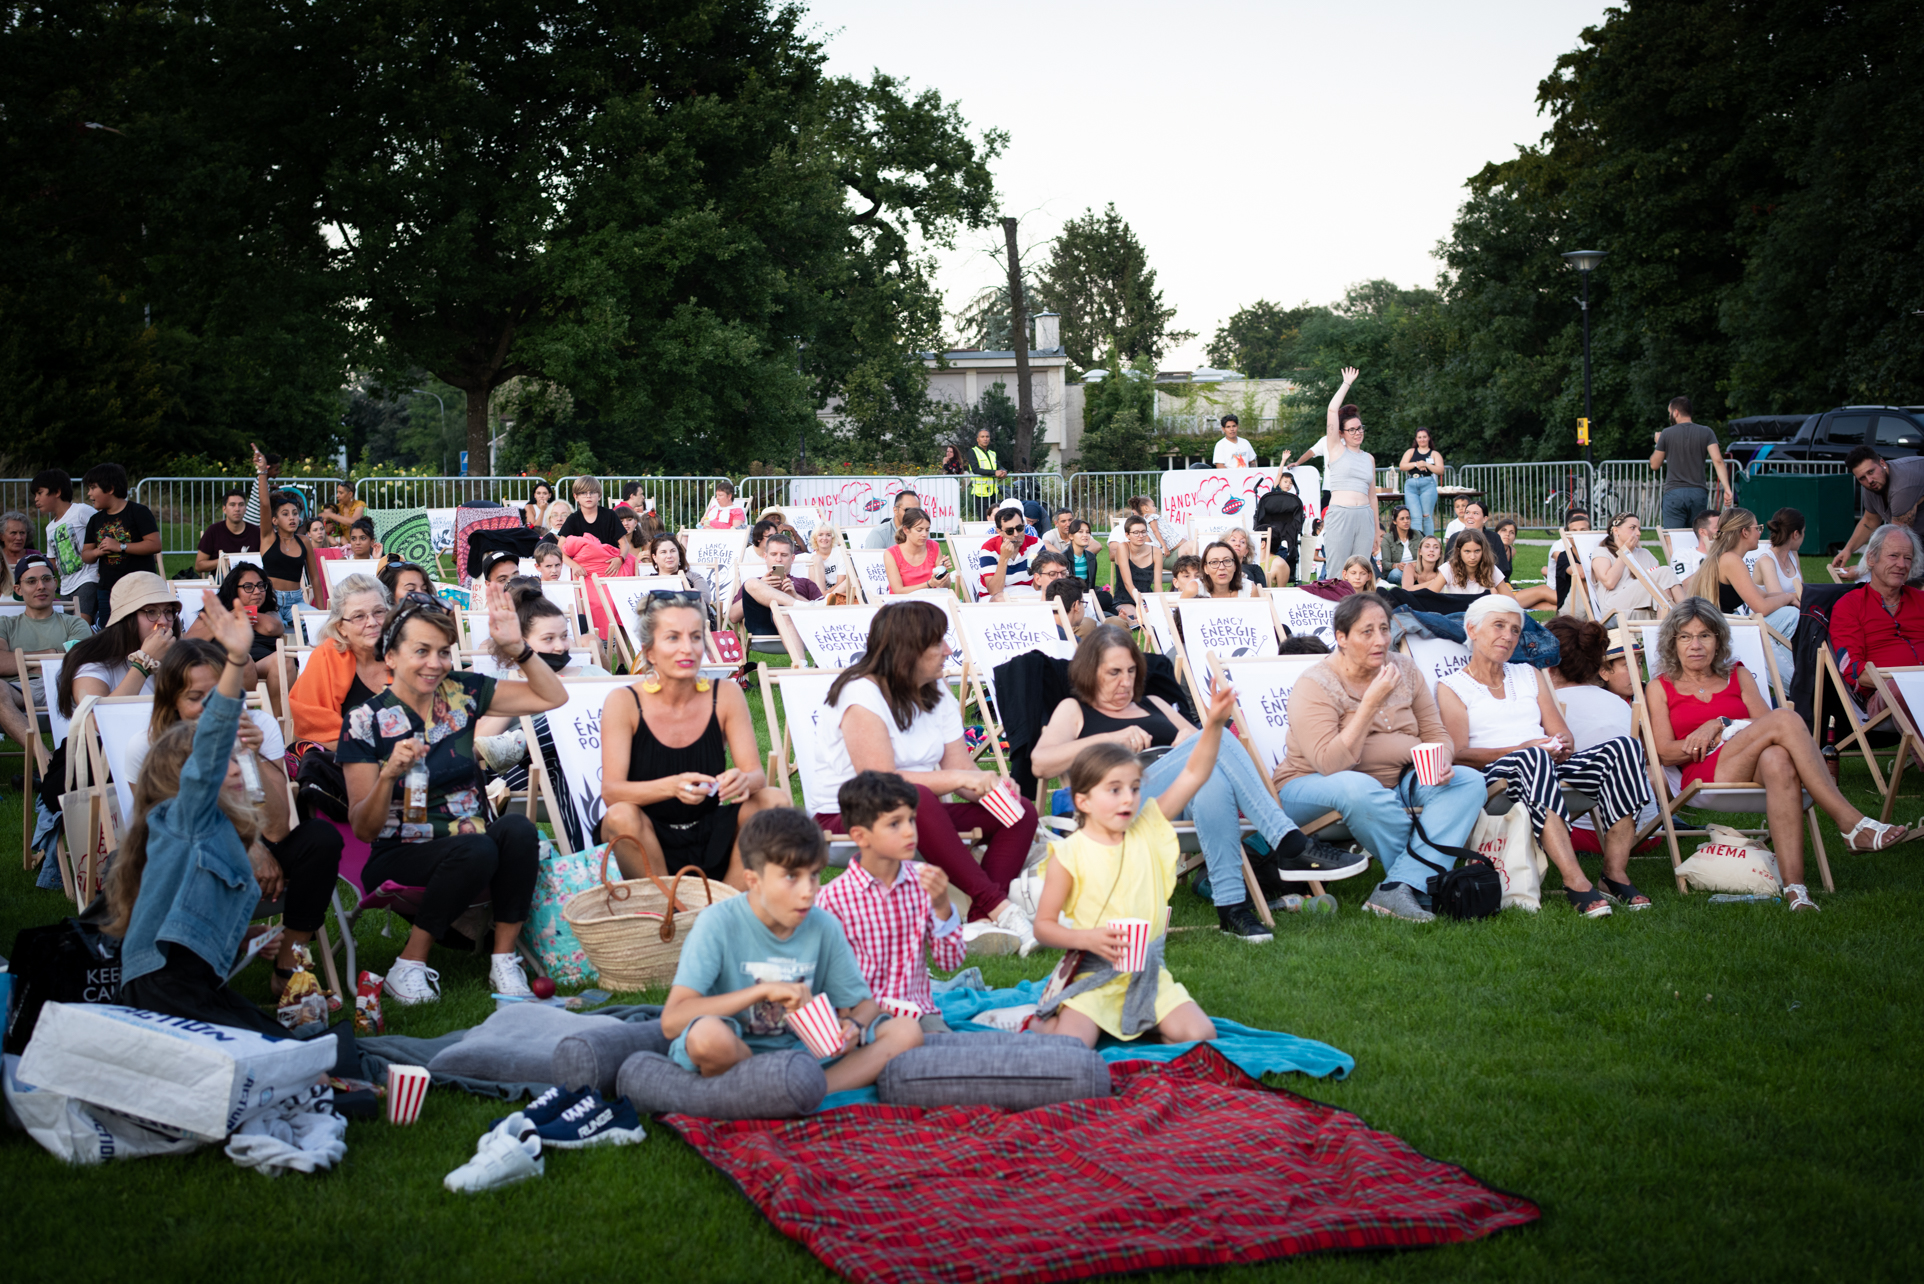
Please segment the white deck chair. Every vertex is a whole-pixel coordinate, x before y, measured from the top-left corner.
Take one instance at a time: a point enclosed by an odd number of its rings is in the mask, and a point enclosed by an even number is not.
[[[375,559],[324,559],[321,564],[330,595],[340,582],[350,575],[362,574],[372,578],[378,578],[379,561]]]
[[[851,666],[865,654],[872,621],[885,604],[840,606],[811,604],[775,607],[773,614],[794,666],[839,670]],[[956,620],[955,599],[946,593],[931,593],[925,596],[950,614],[950,623],[946,636],[952,656],[947,672],[952,679],[962,678],[965,657]],[[920,599],[924,595],[912,595],[895,601]]]
[[[1231,661],[1240,658],[1275,656],[1280,652],[1279,624],[1273,603],[1265,593],[1246,598],[1180,598],[1161,594],[1164,606],[1173,616],[1185,659],[1184,668],[1197,711],[1207,708],[1213,679],[1201,657],[1212,651]]]
[[[886,565],[887,550],[854,549],[845,551],[844,555],[856,579],[862,602],[877,606],[887,600],[890,594]]]
[[[1562,551],[1568,555],[1573,580],[1572,605],[1580,616],[1601,623],[1607,623],[1597,599],[1592,579],[1591,562],[1609,532],[1596,530],[1586,531],[1562,530],[1559,535]]]
[[[295,631],[291,642],[298,647],[312,647],[320,642],[320,633],[330,613],[327,609],[303,605],[294,609]]]
[[[217,580],[224,582],[227,576],[238,564],[250,564],[262,569],[262,554],[259,550],[221,553],[217,564]]]
[[[1335,639],[1333,620],[1338,601],[1329,600],[1300,588],[1273,588],[1264,591],[1271,601],[1278,620],[1294,636],[1315,636],[1334,649]]]
[[[1678,553],[1685,551],[1698,553],[1700,558],[1702,552],[1698,538],[1694,528],[1659,528],[1659,539],[1666,557],[1674,561]]]
[[[1008,770],[1001,747],[1003,721],[995,695],[994,668],[1016,657],[1037,650],[1061,660],[1074,657],[1076,643],[1065,612],[1059,602],[1032,600],[1020,602],[983,602],[959,604],[956,609],[965,660],[965,681],[988,733],[987,740],[1001,772]]]
[[[474,651],[462,651],[459,657],[465,667],[476,673],[500,680],[522,680],[518,666],[503,663],[488,648]],[[594,651],[585,648],[571,648],[568,654],[570,666],[598,664]]]
[[[829,794],[820,755],[821,738],[820,721],[828,712],[827,692],[840,671],[823,669],[772,669],[764,664],[759,671],[770,749],[766,775],[771,784],[792,796],[792,778],[799,773],[804,797],[802,808],[812,816],[837,807],[837,800]],[[852,839],[827,832],[830,865],[846,866],[856,850]]]
[[[703,528],[683,529],[679,538],[683,546],[685,560],[688,564],[704,571],[733,565],[747,548],[748,532],[746,528],[727,530],[715,530]]]
[[[530,819],[540,819],[536,804],[545,807],[554,843],[567,854],[576,854],[569,834],[571,828],[590,844],[606,808],[602,795],[601,723],[603,707],[611,694],[635,680],[629,677],[563,677],[567,701],[545,715],[560,767],[559,780],[550,771],[539,748],[533,715],[524,715],[520,721],[529,753],[529,792],[526,804]]]
[[[1407,634],[1403,638],[1404,649],[1416,662],[1433,696],[1438,683],[1444,678],[1464,668],[1470,660],[1471,652],[1468,645],[1443,638],[1428,638]]]
[[[1924,666],[1876,668],[1872,681],[1884,700],[1885,708],[1880,718],[1889,717],[1899,736],[1887,788],[1879,786],[1885,797],[1879,821],[1889,823],[1896,804],[1898,791],[1907,762],[1914,756],[1924,762],[1924,738],[1920,737],[1916,715],[1924,706]],[[1869,757],[1867,740],[1865,756]]]
[[[1706,836],[1708,824],[1678,823],[1686,810],[1720,813],[1762,813],[1767,803],[1765,786],[1755,782],[1695,782],[1682,787],[1680,768],[1661,766],[1643,682],[1633,682],[1633,732],[1643,739],[1659,817],[1641,827],[1636,837],[1639,844],[1661,827],[1675,871],[1684,859],[1677,838]],[[1729,619],[1734,657],[1750,669],[1765,702],[1782,708],[1787,702],[1760,620]],[[1807,790],[1801,793],[1811,851],[1819,867],[1824,890],[1835,890],[1812,800]],[[1653,673],[1657,664],[1655,644],[1659,626],[1653,622],[1638,622],[1647,661]],[[1615,631],[1620,643],[1628,645],[1632,629],[1621,625]],[[1765,826],[1739,830],[1748,835],[1769,835]],[[1679,893],[1688,893],[1685,878],[1676,876]]]

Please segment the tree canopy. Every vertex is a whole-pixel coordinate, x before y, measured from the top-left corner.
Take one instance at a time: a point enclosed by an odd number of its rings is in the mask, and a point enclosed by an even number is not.
[[[1142,244],[1111,202],[1101,214],[1091,210],[1065,223],[1036,285],[1036,303],[1059,312],[1063,347],[1077,369],[1094,368],[1096,354],[1111,344],[1129,361],[1157,361],[1170,348],[1196,336],[1172,329],[1176,308],[1165,304]]]

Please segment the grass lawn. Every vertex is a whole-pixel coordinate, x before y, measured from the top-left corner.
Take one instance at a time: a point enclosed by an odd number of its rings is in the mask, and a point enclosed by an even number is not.
[[[1423,1252],[1314,1258],[1221,1272],[1223,1279],[1917,1279],[1924,1271],[1919,1208],[1924,1105],[1913,1088],[1924,1027],[1915,993],[1923,968],[1924,844],[1880,855],[1850,855],[1826,821],[1838,893],[1818,896],[1824,912],[1792,918],[1779,906],[1718,906],[1676,893],[1660,859],[1633,863],[1633,875],[1657,903],[1649,913],[1583,922],[1552,895],[1540,915],[1418,926],[1374,920],[1357,910],[1379,871],[1333,887],[1343,909],[1333,919],[1281,915],[1273,944],[1248,948],[1206,931],[1174,936],[1169,964],[1209,1012],[1334,1043],[1358,1061],[1347,1082],[1279,1080],[1543,1205],[1542,1222],[1480,1243]],[[450,1195],[439,1185],[502,1105],[436,1089],[415,1129],[355,1123],[344,1165],[322,1177],[269,1180],[234,1168],[218,1151],[77,1170],[65,1167],[15,1131],[0,1138],[0,1187],[10,1191],[9,1278],[116,1276],[135,1261],[146,1278],[323,1272],[332,1280],[571,1278],[668,1267],[677,1279],[821,1280],[829,1274],[808,1252],[770,1228],[730,1183],[659,1126],[639,1149],[550,1155],[546,1178],[479,1199]],[[488,1011],[482,962],[440,953],[444,1002],[389,1014],[393,1031],[427,1036],[480,1021]],[[22,927],[54,920],[64,903],[13,866],[0,877],[0,948]],[[374,914],[359,932],[365,965],[383,969],[401,945]],[[983,962],[992,984],[1044,974],[1055,956]],[[1184,889],[1174,901],[1177,925],[1214,924],[1210,909]],[[1874,807],[1863,766],[1845,765],[1845,785],[1861,807]],[[20,799],[9,789],[0,826],[16,833]],[[265,970],[244,974],[243,991],[264,1000]]]

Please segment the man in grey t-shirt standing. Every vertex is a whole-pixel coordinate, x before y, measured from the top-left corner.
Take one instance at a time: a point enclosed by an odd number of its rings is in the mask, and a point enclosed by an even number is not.
[[[1713,431],[1692,421],[1690,400],[1680,395],[1668,404],[1671,426],[1655,436],[1655,449],[1649,461],[1653,471],[1668,465],[1662,503],[1662,524],[1665,529],[1688,529],[1697,513],[1710,506],[1704,462],[1706,453],[1715,469],[1721,492],[1726,496],[1732,494],[1725,462]]]
[[[1872,445],[1859,445],[1846,458],[1846,467],[1860,486],[1865,510],[1842,550],[1831,559],[1830,565],[1847,579],[1855,577],[1848,565],[1878,527],[1885,524],[1897,524],[1915,528],[1924,500],[1924,456],[1883,459]],[[1914,576],[1924,572],[1924,567],[1914,568]]]

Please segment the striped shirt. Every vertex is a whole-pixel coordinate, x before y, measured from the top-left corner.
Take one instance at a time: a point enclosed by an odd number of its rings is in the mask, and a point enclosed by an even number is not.
[[[859,862],[852,862],[844,872],[828,882],[816,899],[816,907],[834,915],[841,922],[863,977],[874,995],[917,1003],[926,1015],[937,1011],[929,983],[929,958],[938,970],[953,971],[963,966],[965,949],[960,913],[952,904],[948,921],[936,924],[928,896],[924,892],[910,862],[903,861],[893,884],[885,889]]]

